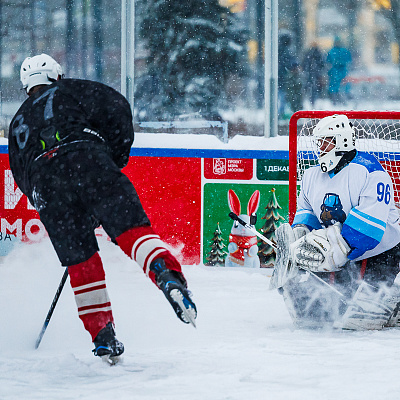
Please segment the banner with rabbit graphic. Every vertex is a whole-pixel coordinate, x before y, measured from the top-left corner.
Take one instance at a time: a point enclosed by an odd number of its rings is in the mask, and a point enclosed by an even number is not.
[[[282,222],[286,222],[288,211],[288,185],[284,184],[253,183],[245,184],[231,183],[205,183],[203,203],[204,211],[203,234],[203,265],[225,267],[245,267],[254,268],[273,267],[275,253],[272,247],[267,245],[249,232],[243,227],[235,225],[228,215],[231,210],[240,216],[244,220],[252,225],[269,239],[274,240],[274,231]],[[257,213],[257,220],[250,218],[253,213]]]

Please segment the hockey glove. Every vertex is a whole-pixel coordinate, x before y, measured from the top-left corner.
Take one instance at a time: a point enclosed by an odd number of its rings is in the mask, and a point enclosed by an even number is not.
[[[347,255],[351,249],[340,233],[342,224],[338,223],[325,229],[314,230],[295,242],[291,246],[291,258],[300,268],[314,272],[328,272],[339,271],[348,260]]]

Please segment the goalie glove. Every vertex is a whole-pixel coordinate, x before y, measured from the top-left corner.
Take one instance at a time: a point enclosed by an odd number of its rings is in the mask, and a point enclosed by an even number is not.
[[[291,246],[291,258],[300,268],[314,272],[328,272],[339,271],[348,260],[347,256],[351,249],[340,233],[341,229],[341,224],[338,223],[325,229],[314,230],[295,242]]]

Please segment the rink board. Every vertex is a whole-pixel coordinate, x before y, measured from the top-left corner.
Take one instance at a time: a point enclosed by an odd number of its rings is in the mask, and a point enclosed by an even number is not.
[[[133,183],[154,228],[171,247],[182,263],[186,265],[205,263],[215,231],[219,225],[223,242],[227,247],[233,221],[228,216],[230,211],[227,198],[228,189],[233,189],[241,201],[242,213],[246,213],[248,200],[255,190],[259,190],[261,195],[256,227],[259,231],[265,222],[262,218],[272,195],[272,188],[280,207],[279,215],[286,219],[288,211],[288,151],[182,149],[132,148],[130,161],[123,171]],[[1,224],[0,255],[8,252],[12,241],[17,237],[17,241],[33,242],[42,240],[46,236],[46,232],[36,212],[15,184],[9,167],[7,146],[0,146],[0,166],[3,186],[0,190]],[[105,234],[99,229],[97,235]]]

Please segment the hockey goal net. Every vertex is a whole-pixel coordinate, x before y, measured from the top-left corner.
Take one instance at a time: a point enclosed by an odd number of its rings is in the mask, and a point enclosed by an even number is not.
[[[296,210],[296,203],[299,186],[305,170],[309,167],[317,164],[315,146],[312,137],[313,129],[320,119],[330,115],[339,114],[345,114],[353,124],[356,135],[356,148],[360,151],[371,153],[375,156],[392,177],[394,188],[394,201],[400,209],[400,112],[379,111],[297,111],[291,118],[289,125],[289,222],[292,223]]]

